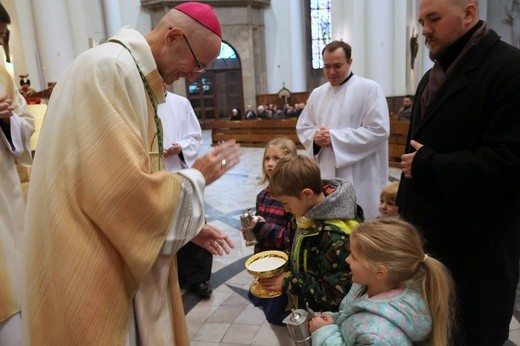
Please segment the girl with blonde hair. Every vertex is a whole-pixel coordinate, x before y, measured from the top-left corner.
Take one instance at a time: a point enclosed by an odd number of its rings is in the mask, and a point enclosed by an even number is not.
[[[258,193],[256,201],[256,217],[252,223],[252,230],[258,242],[254,249],[254,253],[270,250],[290,251],[294,234],[291,225],[292,214],[285,211],[283,205],[272,197],[268,186]],[[285,326],[282,321],[290,312],[285,310],[287,303],[287,299],[286,295],[272,298],[260,298],[249,293],[249,299],[256,306],[262,308],[271,328],[275,334],[278,340],[280,345],[286,345],[292,342]],[[287,138],[282,137],[275,138],[268,142],[265,148],[262,163],[262,168],[263,176],[259,184],[268,183],[270,176],[279,160],[288,155],[297,155],[297,149],[295,143]]]
[[[436,346],[448,345],[454,313],[454,287],[450,273],[444,265],[434,258],[424,253],[420,235],[413,225],[396,218],[387,218],[368,221],[356,227],[350,236],[350,255],[346,260],[352,271],[353,286],[342,302],[338,313],[328,312],[312,318],[309,324],[313,345],[348,345],[367,344],[410,345],[421,342]]]
[[[256,214],[257,218],[253,221],[253,232],[258,242],[255,248],[255,253],[268,250],[274,250],[289,251],[291,247],[292,237],[290,222],[292,218],[292,213],[286,213],[281,203],[271,197],[269,185],[257,194],[256,205]],[[262,163],[262,170],[263,176],[258,184],[264,184],[269,182],[269,178],[277,163],[280,159],[288,155],[297,155],[297,149],[295,143],[291,140],[285,137],[275,138],[268,142],[265,148]]]

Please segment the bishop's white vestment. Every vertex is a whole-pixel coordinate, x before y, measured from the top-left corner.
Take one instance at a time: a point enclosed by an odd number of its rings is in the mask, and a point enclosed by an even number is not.
[[[383,188],[388,182],[388,156],[389,116],[387,103],[381,87],[374,81],[354,75],[345,83],[338,86],[332,86],[329,82],[313,90],[304,109],[299,118],[296,127],[297,133],[301,142],[318,162],[323,179],[330,179],[336,177],[342,178],[352,182],[356,191],[358,204],[364,209],[366,219],[377,217],[380,193]],[[331,138],[331,147],[314,148],[314,134],[322,127],[329,129]]]
[[[203,197],[204,179],[199,171],[188,169],[178,173],[154,171],[150,153],[158,150],[158,135],[151,99],[164,102],[162,81],[148,43],[139,32],[125,27],[113,37],[124,45],[112,41],[90,49],[78,56],[59,80],[50,99],[41,132],[31,178],[26,216],[26,303],[22,310],[25,343],[39,345],[122,345],[128,342],[130,318],[134,306],[142,345],[186,344],[186,340],[177,342],[177,327],[185,324],[179,292],[170,296],[167,284],[176,281],[176,271],[170,271],[170,254],[175,252],[199,232],[204,223]],[[164,320],[161,308],[173,318]],[[175,309],[174,304],[180,304],[180,311]]]
[[[9,123],[5,122],[3,126],[8,133],[4,133],[4,128],[0,129],[0,260],[0,325],[21,311],[22,285],[22,268],[21,264],[22,256],[23,224],[25,208],[25,202],[19,176],[17,171],[16,162],[24,166],[30,166],[32,162],[30,138],[34,130],[34,117],[29,114],[25,99],[18,91],[11,77],[4,68],[0,66],[0,94],[5,95],[12,100],[13,114],[10,118]],[[0,341],[4,340],[0,334]]]

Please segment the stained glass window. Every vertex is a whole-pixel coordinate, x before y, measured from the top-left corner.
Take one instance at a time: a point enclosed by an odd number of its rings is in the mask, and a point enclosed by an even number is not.
[[[331,41],[331,0],[310,0],[311,28],[311,38],[312,60],[312,65],[315,70],[323,67],[323,62],[321,53],[325,45]]]

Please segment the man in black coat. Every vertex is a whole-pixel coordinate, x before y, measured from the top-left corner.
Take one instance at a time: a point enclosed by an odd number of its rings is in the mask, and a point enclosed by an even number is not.
[[[416,225],[424,235],[427,251],[441,260],[450,268],[457,286],[458,313],[453,341],[453,345],[503,345],[508,337],[519,273],[520,237],[520,50],[500,41],[500,37],[478,18],[478,4],[476,0],[420,0],[419,20],[434,66],[422,79],[417,89],[411,120],[407,151],[402,157],[402,175],[397,200],[401,216]]]

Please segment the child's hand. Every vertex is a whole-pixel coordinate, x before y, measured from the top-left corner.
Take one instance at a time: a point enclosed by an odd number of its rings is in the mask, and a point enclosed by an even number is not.
[[[245,230],[244,228],[241,228],[241,233],[244,241],[245,239],[246,241]]]
[[[282,273],[276,276],[268,278],[259,278],[258,280],[262,287],[267,290],[272,291],[278,291],[278,292],[282,290],[282,284],[284,277],[284,272],[282,272]]]
[[[263,217],[259,216],[254,216],[251,221],[251,228],[254,228],[258,222],[265,222],[265,219]],[[245,234],[245,229],[243,228],[241,228],[241,232],[244,240],[247,240]]]
[[[309,322],[309,330],[312,334],[314,332],[318,329],[326,325],[329,325],[334,323],[334,318],[328,314],[324,313],[319,316],[316,316],[312,318]]]

